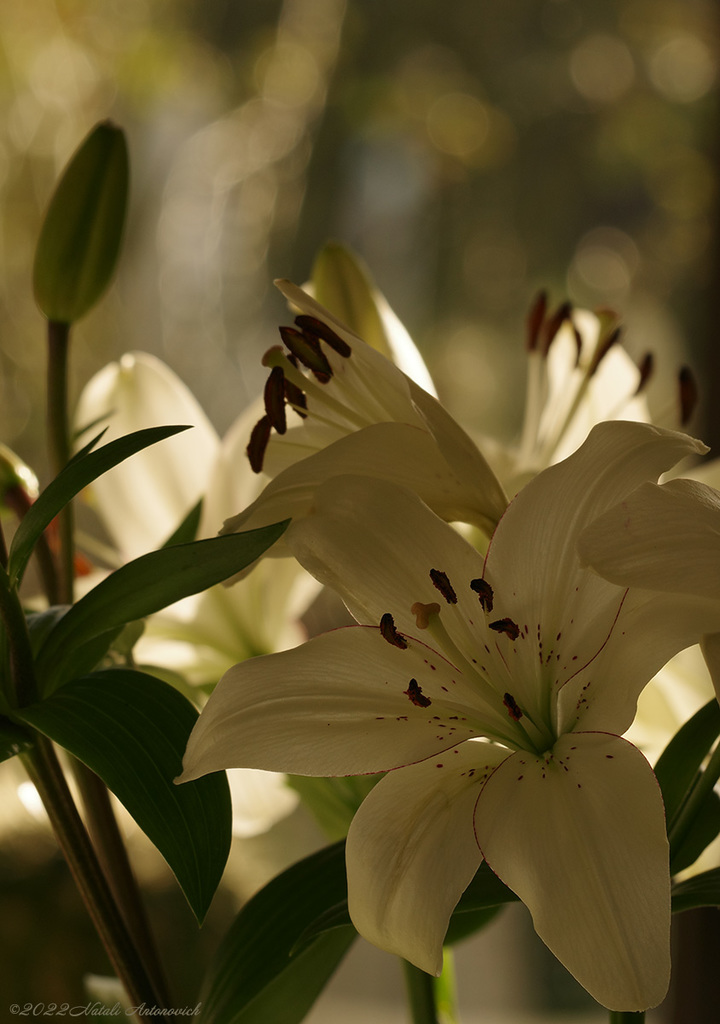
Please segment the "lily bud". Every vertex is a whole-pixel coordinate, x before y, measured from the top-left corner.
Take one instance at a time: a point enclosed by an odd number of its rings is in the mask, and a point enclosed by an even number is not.
[[[96,302],[109,284],[118,259],[126,213],[129,182],[129,161],[126,141],[123,131],[109,122],[102,122],[91,131],[70,161],[58,183],[47,211],[36,250],[34,269],[34,292],[39,308],[50,321],[71,323],[81,318]]]

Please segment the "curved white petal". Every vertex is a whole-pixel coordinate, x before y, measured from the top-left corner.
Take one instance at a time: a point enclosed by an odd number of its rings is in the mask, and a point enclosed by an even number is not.
[[[645,483],[590,525],[580,537],[579,550],[582,559],[604,577],[624,585],[700,596],[720,600],[720,493],[702,483],[687,479],[677,479],[661,485]]]
[[[559,694],[559,720],[561,729],[601,729],[624,733],[630,725],[635,714],[638,697],[646,684],[677,653],[696,643],[720,621],[720,610],[715,602],[693,597],[678,598],[674,595],[629,589],[606,641],[592,660],[565,683]]]
[[[434,440],[425,430],[411,425],[385,422],[372,425],[345,437],[287,468],[270,482],[256,501],[241,513],[227,520],[222,532],[243,530],[269,524],[290,517],[297,519],[308,514],[313,505],[316,490],[322,483],[335,476],[349,472],[391,481],[408,487],[443,519],[470,522],[490,530],[504,508],[491,493],[483,490],[483,481],[476,476],[458,478],[442,457]]]
[[[376,628],[350,626],[316,637],[298,648],[244,662],[228,671],[211,695],[190,736],[183,764],[182,782],[227,767],[253,767],[313,776],[345,775],[381,772],[428,757],[476,734],[477,728],[461,718],[461,709],[452,723],[436,713],[434,702],[446,706],[456,693],[462,703],[463,684],[455,669],[429,648],[410,639],[406,650],[388,643]]]
[[[481,785],[494,766],[507,757],[508,752],[483,742],[467,742],[427,761],[394,771],[385,776],[366,798],[352,821],[347,840],[348,899],[351,919],[362,936],[380,948],[403,957],[430,974],[439,974],[442,967],[442,946],[451,913],[482,860],[474,832],[472,816]]]
[[[305,288],[316,300],[374,348],[388,358],[406,374],[430,394],[435,394],[434,386],[424,361],[406,329],[373,281],[367,268],[359,257],[345,246],[330,241],[322,247],[314,262],[311,283]]]
[[[250,837],[262,834],[293,811],[299,802],[299,796],[287,784],[285,777],[280,774],[254,769],[232,769],[227,772],[232,802],[232,830],[234,835],[240,837]]]
[[[165,541],[204,492],[219,444],[218,436],[202,409],[183,382],[160,360],[146,353],[125,354],[119,362],[110,364],[93,377],[81,394],[75,416],[76,429],[82,429],[99,420],[95,433],[108,424],[103,443],[138,429],[167,424],[189,424],[192,428],[136,454],[95,481],[91,487],[94,504],[123,559],[128,560],[157,547]]]
[[[657,1005],[664,996],[669,982],[670,884],[663,804],[658,784],[645,758],[629,742],[606,734],[583,733],[560,738],[552,754],[540,759],[519,752],[500,765],[484,787],[476,806],[476,831],[481,850],[493,869],[530,909],[537,933],[580,983],[603,1005],[618,1011],[638,1011]]]
[[[533,657],[543,665],[543,677],[551,675],[540,687],[545,688],[549,682],[560,687],[573,677],[581,686],[588,680],[577,673],[592,662],[613,635],[614,641],[605,658],[617,647],[622,656],[617,623],[624,600],[622,589],[582,567],[577,552],[578,536],[590,521],[627,495],[644,479],[654,479],[688,453],[704,449],[703,445],[681,434],[644,424],[621,421],[598,424],[580,449],[565,461],[542,472],[519,493],[508,508],[489,544],[484,578],[502,597],[502,605],[496,601],[496,612],[526,626],[528,643],[520,648],[529,670]],[[612,722],[613,731],[624,731],[630,720]],[[697,635],[674,648],[669,655],[697,639]],[[661,666],[655,663],[643,683]]]
[[[541,613],[549,629],[554,619],[560,629],[569,622],[577,608],[576,589],[581,568],[577,552],[578,536],[588,524],[625,497],[646,480],[654,480],[685,456],[706,450],[703,444],[683,434],[640,423],[617,421],[598,424],[578,451],[563,462],[546,470],[528,484],[511,503],[491,541],[487,559],[487,573],[502,580],[504,589],[523,593],[526,602]]]

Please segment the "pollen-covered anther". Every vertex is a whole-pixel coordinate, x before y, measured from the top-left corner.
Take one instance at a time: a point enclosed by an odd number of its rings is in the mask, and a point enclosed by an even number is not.
[[[511,718],[515,721],[519,721],[522,717],[523,713],[512,695],[508,692],[505,692],[503,699],[503,703],[507,709]]]
[[[349,358],[352,352],[351,346],[324,322],[310,315],[304,314],[295,317],[295,323],[306,336],[314,336],[324,341],[337,353],[344,358]]]
[[[282,367],[276,365],[271,371],[264,388],[264,402],[266,413],[271,425],[280,434],[285,434],[287,427],[287,422],[285,410],[285,377]]]
[[[431,569],[429,574],[432,582],[435,587],[442,595],[448,604],[457,604],[457,596],[451,584],[447,575],[443,570]]]
[[[440,605],[435,602],[429,603],[415,602],[410,609],[412,614],[416,616],[416,624],[419,629],[428,629],[431,617],[440,613]]]
[[[506,617],[495,621],[496,622],[489,623],[489,627],[495,631],[501,633],[503,633],[513,640],[517,639],[520,634],[519,626],[511,619]]]
[[[482,578],[470,580],[470,588],[478,595],[479,601],[483,609],[486,613],[490,613],[493,608],[494,593],[492,587]]]
[[[388,643],[401,649],[406,649],[408,646],[408,642],[398,631],[395,625],[393,617],[391,613],[388,612],[383,614],[380,621],[380,631],[382,636]]]
[[[320,382],[325,383],[332,378],[332,369],[327,358],[321,349],[318,341],[291,327],[280,326],[279,330],[282,338],[290,353],[296,357],[306,368],[310,369],[315,376]]]
[[[262,471],[265,453],[270,436],[271,426],[270,418],[265,414],[253,428],[246,451],[252,470],[258,474]]]
[[[412,704],[417,707],[426,708],[432,704],[432,700],[424,695],[421,688],[416,679],[410,680],[408,689],[403,693],[408,697]]]

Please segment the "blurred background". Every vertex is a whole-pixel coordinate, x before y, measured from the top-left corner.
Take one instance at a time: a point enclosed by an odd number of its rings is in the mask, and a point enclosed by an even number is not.
[[[44,325],[31,297],[31,262],[42,215],[58,173],[95,121],[109,117],[126,129],[132,154],[132,193],[129,226],[117,283],[75,332],[72,356],[73,393],[103,364],[132,348],[160,355],[191,387],[221,431],[256,394],[263,378],[260,357],[288,315],[271,282],[277,276],[306,280],[316,251],[328,238],[344,241],[361,254],[431,366],[441,396],[465,425],[511,438],[518,428],[524,393],[523,321],[539,287],[584,307],[611,306],[624,316],[626,346],[637,359],[650,349],[658,356],[653,402],[674,403],[676,370],[689,362],[700,381],[701,403],[692,430],[719,444],[716,321],[718,286],[718,10],[710,0],[392,0],[4,0],[0,15],[0,437],[44,476]],[[102,973],[103,957],[79,948],[83,915],[52,844],[14,797],[0,859],[4,974],[0,1001],[79,999],[77,960]],[[521,909],[512,908],[518,931],[513,945],[491,927],[467,974],[490,1024],[536,1010],[578,1022],[589,1007],[580,992],[554,984],[554,965],[534,943]],[[161,870],[148,870],[166,937],[181,934],[189,959],[200,964],[216,933],[197,941]],[[477,965],[491,950],[511,969],[498,995],[495,966],[476,983]],[[274,865],[263,842],[288,848],[282,836],[251,842],[247,864]],[[532,986],[518,984],[518,942],[530,948],[522,964],[541,964]],[[357,969],[366,996],[382,972],[370,952]],[[221,932],[239,898],[231,893],[215,908]],[[308,849],[320,841],[308,822],[293,821]],[[340,1019],[318,1005],[312,1024]]]

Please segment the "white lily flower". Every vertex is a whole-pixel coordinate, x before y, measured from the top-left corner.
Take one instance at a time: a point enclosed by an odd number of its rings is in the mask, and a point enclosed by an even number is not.
[[[294,650],[248,661],[229,670],[216,688],[191,735],[180,782],[231,766],[245,765],[319,776],[388,772],[364,801],[348,834],[347,859],[350,913],[359,931],[372,942],[435,974],[441,970],[443,940],[451,912],[483,858],[530,908],[538,935],[595,998],[613,1010],[642,1010],[661,1001],[668,985],[670,915],[668,853],[661,793],[647,760],[622,735],[632,721],[639,692],[670,655],[697,641],[711,619],[706,601],[681,605],[664,595],[624,590],[581,568],[575,548],[578,535],[594,517],[689,453],[705,449],[687,436],[640,424],[608,423],[596,427],[577,454],[537,476],[512,502],[493,535],[486,559],[409,491],[389,481],[357,476],[335,477],[318,487],[311,514],[289,526],[289,543],[298,558],[316,577],[337,590],[360,623],[315,638]]]
[[[282,518],[306,515],[318,484],[349,469],[412,487],[443,518],[469,522],[490,533],[506,507],[507,497],[480,450],[437,400],[378,352],[369,346],[300,288],[284,280],[277,283],[292,306],[301,311],[293,328],[280,328],[288,352],[279,347],[269,350],[264,361],[273,368],[264,391],[266,413],[253,430],[248,452],[252,467],[275,477],[256,502],[224,524],[226,532],[268,524]]]
[[[618,316],[610,311],[593,312],[572,308],[568,302],[549,314],[545,296],[543,292],[533,304],[528,320],[527,345],[528,367],[523,427],[520,442],[515,446],[502,445],[490,436],[480,444],[508,492],[513,495],[530,479],[543,469],[564,459],[579,447],[597,423],[617,419],[650,422],[651,418],[643,389],[652,371],[652,357],[646,356],[641,367],[637,366],[619,342],[621,329]]]
[[[239,418],[222,441],[192,393],[163,362],[150,354],[135,351],[102,369],[85,388],[78,403],[76,423],[109,427],[103,441],[146,427],[178,423],[190,424],[193,428],[136,454],[93,483],[91,502],[113,541],[118,565],[162,545],[201,498],[204,502],[197,535],[213,536],[228,511],[251,500],[261,486],[244,459],[245,436],[258,413],[253,409]],[[318,591],[318,585],[292,558],[262,566],[249,579],[231,588],[217,586],[199,595],[194,595],[149,618],[133,653],[139,663],[179,672],[189,683],[211,685],[237,660],[298,644],[305,636],[298,620]],[[284,784],[284,779],[270,772],[248,770],[230,774],[236,835],[261,834],[297,806],[298,796]]]

